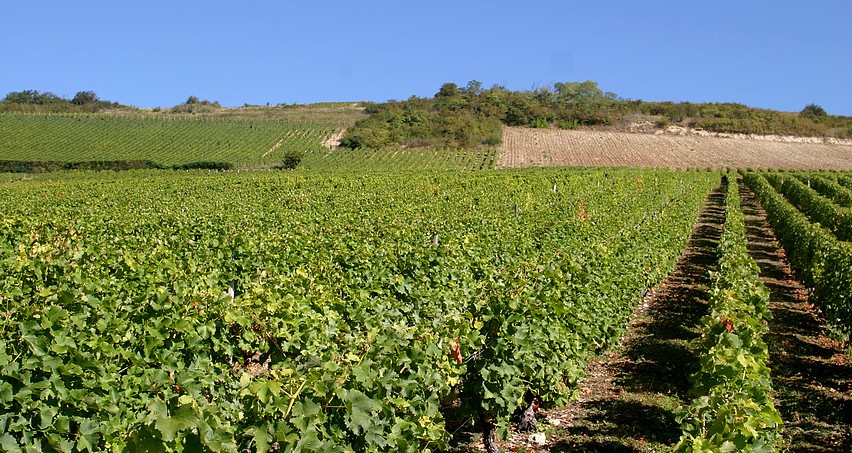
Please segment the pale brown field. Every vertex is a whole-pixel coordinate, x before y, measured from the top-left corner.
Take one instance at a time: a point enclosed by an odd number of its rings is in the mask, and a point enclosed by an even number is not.
[[[688,136],[581,130],[541,129],[506,127],[504,131],[498,167],[511,168],[538,166],[618,166],[684,168],[720,168],[827,169],[852,170],[852,146],[837,144],[811,143],[792,143],[775,141],[697,136]]]

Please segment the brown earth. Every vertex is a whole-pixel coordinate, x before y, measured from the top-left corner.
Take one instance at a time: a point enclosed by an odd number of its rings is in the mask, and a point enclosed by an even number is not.
[[[669,168],[776,168],[852,170],[852,146],[841,144],[815,143],[804,143],[694,135],[653,134],[584,130],[543,129],[506,127],[503,132],[503,142],[501,146],[498,167],[511,168],[538,166],[623,166]]]

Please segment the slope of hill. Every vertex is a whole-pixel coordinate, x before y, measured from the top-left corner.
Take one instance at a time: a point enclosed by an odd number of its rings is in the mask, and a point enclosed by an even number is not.
[[[498,166],[508,168],[538,166],[631,166],[681,168],[707,167],[828,169],[847,170],[852,169],[852,146],[843,144],[789,142],[694,135],[652,134],[584,130],[537,129],[529,128],[505,127]]]

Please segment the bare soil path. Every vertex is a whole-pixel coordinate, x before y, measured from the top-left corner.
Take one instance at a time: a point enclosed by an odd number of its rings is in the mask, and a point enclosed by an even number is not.
[[[787,262],[786,257],[766,219],[765,213],[749,190],[743,186],[741,190],[742,205],[745,216],[750,253],[761,269],[761,280],[770,290],[770,308],[774,318],[769,322],[770,331],[765,337],[769,350],[773,382],[779,409],[785,424],[785,448],[792,452],[852,452],[852,365],[837,342],[825,336],[826,327],[817,309],[808,302],[808,292],[796,279]]]

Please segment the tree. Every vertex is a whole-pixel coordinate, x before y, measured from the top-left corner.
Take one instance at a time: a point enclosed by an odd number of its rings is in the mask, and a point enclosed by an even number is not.
[[[305,156],[305,152],[294,150],[287,150],[284,154],[281,164],[276,168],[283,169],[293,169],[297,167]]]
[[[19,92],[12,92],[8,93],[4,100],[6,102],[20,104],[31,104],[42,105],[64,101],[63,99],[53,93],[49,92],[41,93],[36,90],[27,90]]]
[[[436,98],[447,97],[445,98],[457,97],[460,93],[457,84],[449,82],[451,83],[445,83],[440,87],[439,91],[435,96]]]
[[[803,110],[799,113],[803,117],[808,118],[814,121],[819,121],[828,117],[828,113],[820,106],[816,104],[810,104],[803,108]]]
[[[476,80],[472,80],[467,83],[466,87],[460,90],[463,94],[467,94],[475,96],[481,95],[482,91],[482,82]]]
[[[75,95],[71,102],[76,105],[83,105],[98,102],[99,99],[96,93],[92,91],[78,91]]]

